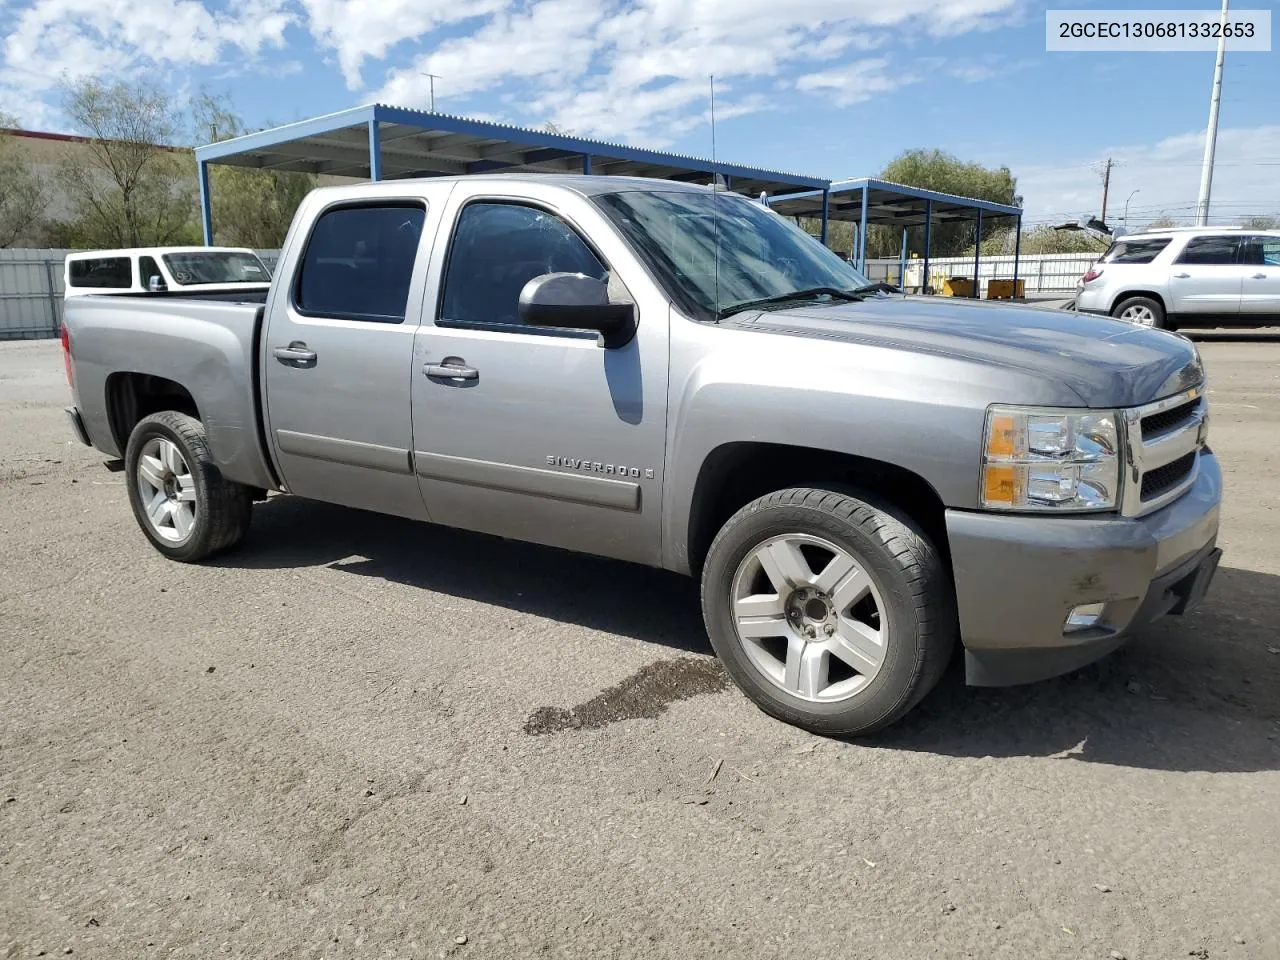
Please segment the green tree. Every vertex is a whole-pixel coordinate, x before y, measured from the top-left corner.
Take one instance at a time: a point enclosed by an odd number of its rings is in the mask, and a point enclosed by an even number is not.
[[[1048,254],[1071,253],[1100,254],[1104,248],[1097,239],[1088,234],[1078,231],[1054,230],[1050,225],[1039,225],[1022,233],[1020,252],[1022,256]],[[1014,229],[1001,227],[999,231],[983,238],[982,256],[1008,256],[1014,253],[1016,238]],[[971,242],[963,254],[972,256],[973,246]]]
[[[8,130],[18,127],[16,118],[0,112],[0,247],[9,247],[21,240],[36,242],[33,238],[39,231],[49,200],[48,186]]]
[[[63,227],[64,242],[89,247],[124,247],[190,242],[196,239],[194,189],[189,152],[173,147],[182,130],[182,114],[171,97],[158,87],[142,81],[105,83],[96,79],[82,79],[65,87],[64,110],[77,130],[89,138],[89,161],[66,161],[57,174],[76,213]]]
[[[306,173],[260,170],[214,163],[210,168],[210,184],[215,240],[218,244],[270,249],[281,246],[298,205],[316,185],[316,176]],[[196,140],[203,143],[229,139],[249,132],[225,97],[203,93],[194,101],[192,109]]]
[[[1147,231],[1165,229],[1178,226],[1178,222],[1175,218],[1165,215],[1163,215],[1149,222],[1143,229]]]
[[[940,149],[909,149],[890,161],[879,175],[881,179],[934,191],[1011,205],[1020,205],[1015,179],[1008,167],[990,168],[977,163],[966,162]],[[959,255],[974,244],[975,222],[943,222],[935,220],[931,233],[931,255],[937,257]],[[902,229],[888,226],[872,225],[868,230],[868,256],[887,257],[899,255],[902,239]],[[908,232],[908,250],[923,251],[924,227],[915,227]],[[984,233],[990,228],[984,223]]]
[[[1243,219],[1240,224],[1244,229],[1255,230],[1276,230],[1280,229],[1280,217],[1262,215],[1264,216],[1254,216]]]

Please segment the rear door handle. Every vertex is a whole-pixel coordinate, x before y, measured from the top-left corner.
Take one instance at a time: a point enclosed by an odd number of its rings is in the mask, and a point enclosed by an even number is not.
[[[317,354],[308,348],[304,342],[294,341],[286,347],[277,347],[273,350],[273,354],[278,361],[285,365],[304,369],[314,367],[317,362]]]
[[[427,377],[454,380],[465,380],[469,381],[478,380],[479,376],[478,370],[466,365],[465,361],[457,357],[448,357],[440,364],[429,363],[424,365],[423,372]]]
[[[1190,274],[1185,272],[1180,272],[1173,275],[1176,278],[1180,278],[1184,279],[1190,277]]]
[[[1266,279],[1267,275],[1264,273],[1258,273],[1250,276],[1253,279]]]

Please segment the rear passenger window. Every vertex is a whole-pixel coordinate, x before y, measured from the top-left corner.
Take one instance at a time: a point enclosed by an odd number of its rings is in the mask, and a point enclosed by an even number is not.
[[[133,283],[131,258],[127,257],[108,257],[104,258],[79,259],[71,261],[69,272],[70,285],[74,287],[129,289]]]
[[[1161,238],[1157,239],[1135,240],[1128,241],[1124,240],[1115,242],[1101,258],[1101,262],[1105,263],[1126,264],[1147,264],[1152,262],[1159,253],[1169,245],[1171,238]]]
[[[315,224],[301,262],[295,288],[295,307],[303,315],[376,322],[399,323],[405,319],[408,294],[425,217],[424,206],[405,203],[337,207],[324,212]]]
[[[139,266],[139,270],[141,282],[143,289],[149,289],[150,282],[153,277],[157,278],[163,283],[164,279],[162,274],[155,259],[149,256],[140,257]]]
[[[518,325],[518,299],[527,281],[549,273],[563,272],[580,273],[603,280],[609,275],[605,267],[572,227],[553,213],[533,207],[513,203],[477,202],[465,206],[460,214],[451,247],[443,291],[441,318],[449,321],[487,325]]]
[[[1177,262],[1184,264],[1217,265],[1236,264],[1239,237],[1229,236],[1203,236],[1190,239],[1185,249]]]

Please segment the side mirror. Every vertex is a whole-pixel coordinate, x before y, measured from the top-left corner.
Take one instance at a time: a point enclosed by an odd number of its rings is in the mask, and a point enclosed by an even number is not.
[[[531,325],[555,328],[593,330],[600,333],[602,345],[607,348],[623,347],[633,339],[636,329],[635,309],[633,303],[610,303],[606,282],[576,273],[549,273],[527,281],[520,294],[518,312],[521,322]]]
[[[153,293],[164,292],[167,290],[167,285],[161,276],[157,275],[151,275],[148,281],[148,291]]]

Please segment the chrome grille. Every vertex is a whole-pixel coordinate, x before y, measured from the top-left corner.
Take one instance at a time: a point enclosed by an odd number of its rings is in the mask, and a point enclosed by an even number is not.
[[[1199,452],[1193,451],[1168,464],[1150,470],[1142,476],[1141,498],[1144,503],[1157,498],[1183,481],[1194,468]]]
[[[1125,482],[1121,506],[1122,514],[1133,516],[1157,510],[1181,496],[1195,481],[1198,472],[1202,425],[1207,415],[1207,405],[1201,388],[1196,388],[1143,406],[1122,411],[1125,434]]]
[[[1197,398],[1162,411],[1142,418],[1141,423],[1142,440],[1147,441],[1183,425],[1195,415],[1201,401]]]

